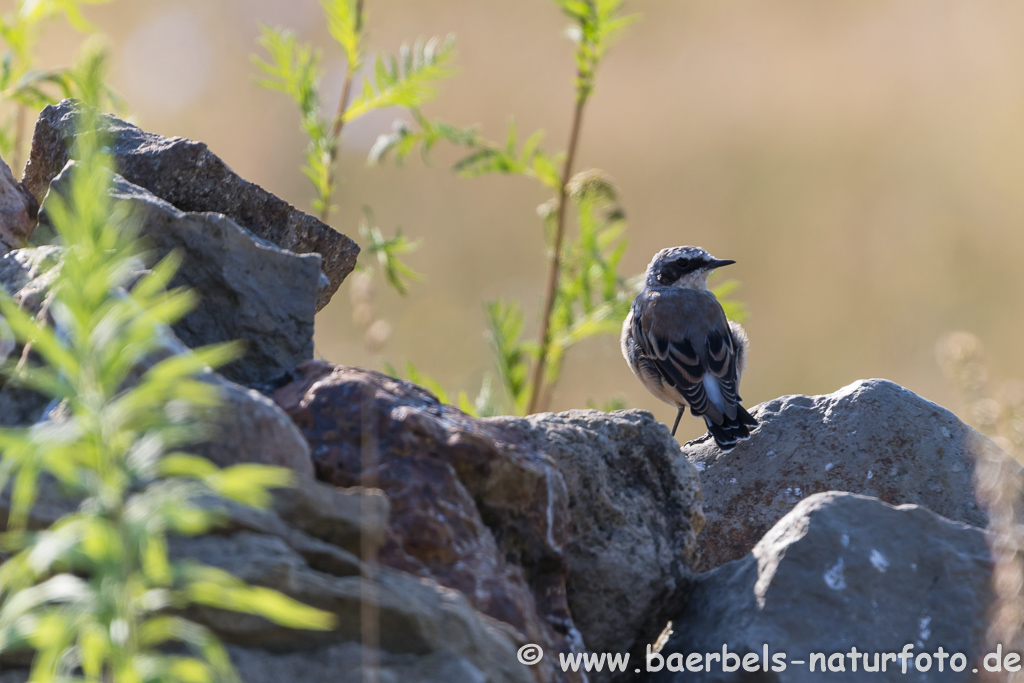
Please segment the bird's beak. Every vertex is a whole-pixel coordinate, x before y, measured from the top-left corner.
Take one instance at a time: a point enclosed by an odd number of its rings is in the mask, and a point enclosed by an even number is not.
[[[715,269],[736,263],[736,260],[724,259],[717,259],[711,263],[711,268]]]

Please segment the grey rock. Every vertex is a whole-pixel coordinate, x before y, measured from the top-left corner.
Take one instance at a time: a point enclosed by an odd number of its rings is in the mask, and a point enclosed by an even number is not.
[[[12,386],[5,383],[0,389],[0,427],[10,427],[35,423],[42,417],[50,401],[47,397],[34,391],[21,387]]]
[[[229,653],[244,683],[280,683],[284,681],[300,681],[311,683],[362,683],[371,679],[364,664],[375,661],[377,665],[372,668],[375,683],[486,683],[515,680],[489,670],[482,670],[464,657],[452,652],[431,653],[422,656],[396,655],[385,652],[365,649],[352,641],[309,652],[284,653],[235,647],[229,647]]]
[[[375,555],[386,534],[390,501],[377,489],[355,488],[338,488],[315,481],[300,480],[294,487],[275,489],[273,509],[263,510],[219,499],[210,499],[207,504],[218,512],[225,522],[221,532],[249,531],[283,538],[290,547],[305,556],[311,567],[321,563],[341,563],[343,570],[320,570],[339,575],[351,575],[352,559],[361,554]],[[320,558],[315,562],[309,559],[314,555]]]
[[[360,576],[362,569],[362,565],[357,555],[331,544],[309,536],[300,531],[289,528],[289,532],[284,539],[286,543],[302,557],[310,568],[319,572],[341,577],[354,576]]]
[[[212,371],[206,371],[205,380],[218,385],[221,391],[222,405],[209,410],[207,417],[213,428],[211,439],[195,445],[190,449],[221,466],[252,462],[286,467],[294,471],[301,480],[311,481],[314,477],[309,445],[292,421],[275,403],[258,392],[239,385]],[[61,247],[47,246],[13,251],[0,258],[0,283],[23,308],[38,315],[43,313],[43,306],[55,274],[54,266],[59,262]],[[29,425],[41,419],[50,402],[48,398],[32,391],[5,384],[0,387],[0,426]],[[135,372],[136,378],[150,365],[171,354],[187,352],[187,348],[168,329],[164,339],[164,351]],[[8,345],[1,355],[21,354],[20,347],[13,348]]]
[[[57,274],[53,267],[59,264],[63,251],[61,247],[48,245],[39,247],[25,248],[11,251],[0,257],[0,283],[20,307],[34,314],[38,314],[43,304],[45,297]]]
[[[294,471],[300,480],[310,481],[314,479],[313,465],[308,444],[290,418],[272,401],[257,391],[240,386],[211,371],[206,374],[206,379],[220,387],[222,400],[221,405],[210,410],[207,418],[214,427],[212,438],[190,447],[190,451],[207,458],[221,467],[250,462],[285,467]]]
[[[340,488],[310,480],[294,488],[282,489],[275,496],[275,510],[283,520],[313,537],[354,553],[365,551],[375,552],[386,536],[389,510],[388,500],[377,489],[349,488]]]
[[[353,241],[319,220],[299,210],[255,184],[242,179],[202,143],[178,137],[168,138],[144,131],[111,115],[101,115],[99,128],[112,138],[111,148],[118,173],[130,182],[145,188],[160,198],[187,212],[215,212],[224,214],[259,237],[295,253],[319,253],[322,257],[322,267],[329,284],[319,292],[317,310],[322,309],[355,265],[359,249]],[[23,183],[40,202],[49,183],[64,167],[70,157],[71,145],[76,134],[75,115],[81,105],[71,99],[43,109],[37,122]]]
[[[220,213],[186,213],[117,175],[112,176],[110,196],[115,200],[113,210],[130,217],[150,251],[146,255],[147,265],[152,265],[172,251],[180,252],[182,264],[170,286],[191,288],[198,298],[197,306],[173,327],[175,334],[189,347],[239,340],[245,343],[244,356],[219,370],[232,381],[252,386],[283,374],[305,360],[312,358],[314,321],[321,260],[316,254],[296,255],[254,235]],[[47,208],[54,195],[66,195],[77,162],[72,161],[50,182],[50,192],[41,209],[40,224],[45,227],[49,224]]]
[[[46,529],[60,518],[77,510],[80,501],[73,500],[67,496],[60,490],[57,480],[51,475],[43,473],[36,484],[36,498],[28,514],[26,521],[26,528],[34,530]],[[9,485],[0,492],[0,527],[7,529],[11,508],[11,486]]]
[[[221,522],[213,532],[216,536],[230,535],[241,532],[247,532],[277,537],[304,559],[308,566],[320,572],[336,576],[356,576],[361,574],[362,566],[359,558],[356,554],[313,537],[287,524],[271,510],[259,509],[220,499],[204,500],[204,507],[218,513]],[[275,492],[275,496],[280,494],[280,489]]]
[[[302,557],[279,538],[243,532],[226,537],[175,539],[170,548],[177,557],[188,557],[225,570],[253,584],[274,588],[303,602],[334,613],[338,617],[337,629],[323,634],[285,629],[257,617],[203,608],[193,608],[189,614],[214,629],[226,641],[246,646],[246,651],[232,650],[247,683],[274,680],[266,677],[270,671],[288,672],[290,680],[335,682],[342,674],[331,666],[352,650],[339,644],[361,640],[364,611],[369,610],[377,621],[381,650],[391,656],[403,656],[409,671],[418,671],[420,660],[444,673],[456,670],[481,672],[484,681],[534,683],[530,670],[516,661],[517,634],[473,610],[461,593],[392,569],[379,568],[369,577],[328,575],[308,567]],[[264,651],[301,650],[307,664],[297,665],[297,655],[273,655]],[[297,678],[292,666],[300,666],[305,675]],[[440,679],[422,678],[424,682]]]
[[[209,370],[205,375],[206,380],[219,386],[223,405],[209,410],[208,418],[214,429],[211,440],[193,446],[191,450],[221,466],[252,462],[282,466],[293,470],[301,480],[311,481],[314,477],[309,445],[292,421],[274,402],[257,392],[239,385]],[[48,246],[14,251],[0,257],[0,282],[22,307],[39,315],[55,274],[54,266],[59,262],[61,251],[60,247]],[[31,424],[41,418],[50,400],[36,393],[5,385],[0,388],[0,423],[10,426]],[[151,364],[168,355],[186,352],[187,348],[167,330],[162,354],[150,360]],[[4,354],[20,353],[19,349],[9,349]],[[145,371],[148,365],[137,370],[136,375]]]
[[[885,379],[860,380],[827,396],[784,396],[761,404],[750,411],[761,423],[751,439],[740,443],[731,453],[723,454],[709,437],[686,445],[682,450],[700,472],[707,526],[701,538],[701,571],[744,556],[764,534],[802,499],[817,492],[837,490],[877,497],[891,504],[918,503],[950,519],[984,528],[987,519],[974,494],[973,479],[975,455],[987,440],[961,422],[951,412]]]
[[[0,256],[0,284],[20,307],[34,315],[40,315],[48,292],[56,275],[55,267],[59,262],[62,251],[59,247],[45,246],[45,247],[18,249]],[[34,391],[13,385],[0,376],[0,425],[5,427],[30,424],[41,418],[49,402],[47,397]],[[8,327],[0,319],[0,362],[7,360],[17,362],[23,352],[23,346],[15,342]]]
[[[0,254],[24,246],[32,235],[35,227],[38,204],[34,196],[20,182],[16,181],[7,163],[0,159]]]
[[[209,408],[196,417],[209,431],[204,440],[189,446],[189,451],[206,458],[221,468],[243,463],[255,463],[282,467],[292,470],[300,481],[313,481],[314,474],[309,445],[291,419],[272,401],[258,391],[241,386],[225,378],[209,368],[199,378],[218,387],[220,395],[220,404]],[[128,385],[153,365],[166,357],[188,352],[187,347],[169,330],[165,330],[162,350],[142,363],[126,381]]]
[[[808,497],[786,514],[744,558],[722,566],[698,578],[687,609],[672,622],[674,633],[661,651],[665,668],[645,679],[651,683],[733,683],[756,681],[780,683],[810,683],[832,678],[854,681],[976,681],[971,669],[979,666],[985,651],[986,612],[991,600],[989,551],[983,530],[943,518],[918,505],[889,506],[875,498],[830,491]],[[935,659],[928,674],[909,668],[904,676],[899,660],[886,662],[886,672],[864,673],[862,658],[854,674],[849,656],[831,660],[834,668],[843,658],[846,673],[821,673],[820,658],[815,672],[810,672],[811,653],[824,653],[826,661],[836,653],[869,653],[868,664],[874,666],[874,653],[899,653],[909,643],[914,645],[913,653],[964,653],[967,667],[960,674],[950,670],[948,658],[941,674]],[[766,643],[770,654],[785,653],[785,671],[722,673],[720,659],[711,672],[668,672],[671,654],[722,653],[723,645],[741,658],[747,653],[761,654]],[[675,667],[686,660],[676,658]]]
[[[573,618],[590,652],[626,652],[654,639],[668,618],[680,609],[690,582],[697,553],[696,536],[704,524],[697,470],[687,461],[669,430],[648,412],[635,410],[606,413],[589,410],[575,410],[557,414],[539,414],[524,418],[495,418],[490,421],[503,425],[511,435],[551,456],[567,484],[571,520],[566,591]],[[606,680],[595,673],[591,680]]]

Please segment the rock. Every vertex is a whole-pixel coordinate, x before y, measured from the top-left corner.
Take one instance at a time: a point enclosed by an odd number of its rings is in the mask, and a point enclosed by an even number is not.
[[[203,498],[199,504],[218,515],[220,522],[210,535],[196,538],[178,538],[173,541],[177,553],[182,556],[208,559],[226,548],[239,555],[250,553],[264,557],[288,557],[297,566],[307,567],[320,573],[338,577],[360,576],[363,572],[359,544],[352,544],[351,550],[313,536],[302,529],[287,513],[304,508],[295,501],[328,502],[327,508],[337,508],[339,504],[329,502],[336,496],[365,513],[358,517],[333,515],[346,539],[361,536],[369,541],[365,546],[372,554],[383,538],[389,503],[379,490],[367,489],[342,490],[318,482],[300,480],[292,487],[273,490],[274,505],[270,508],[260,509],[216,497]],[[0,498],[0,514],[5,510],[2,506],[5,499]],[[333,516],[328,511],[321,519]]]
[[[26,528],[34,530],[46,529],[63,516],[75,512],[79,502],[66,497],[61,491],[57,481],[52,475],[44,473],[40,477],[36,486],[37,496],[26,518]],[[0,493],[0,526],[6,530],[8,524],[11,508],[11,486],[7,485]]]
[[[277,537],[304,559],[308,566],[317,571],[336,576],[357,576],[363,572],[359,557],[353,553],[315,538],[288,524],[272,510],[254,508],[211,496],[200,503],[218,515],[220,523],[212,533],[215,537],[246,532]],[[384,499],[378,492],[368,492],[370,498]],[[274,491],[275,500],[282,492],[291,489],[278,489]],[[376,530],[368,525],[367,532],[372,535]],[[307,486],[308,482],[299,482],[298,489]],[[184,539],[178,542],[187,544],[191,541]],[[386,499],[383,507],[386,511]]]
[[[989,584],[991,568],[984,531],[943,518],[918,505],[889,506],[875,498],[831,491],[808,497],[783,517],[747,555],[699,577],[686,610],[672,622],[674,633],[661,651],[665,668],[645,679],[651,683],[771,681],[778,683],[808,683],[834,678],[857,681],[905,681],[899,660],[886,662],[887,672],[865,673],[860,659],[858,673],[852,673],[851,647],[869,655],[868,664],[874,666],[874,653],[899,653],[907,643],[914,645],[913,656],[937,653],[940,645],[946,653],[964,653],[966,668],[962,673],[951,672],[947,658],[943,674],[933,658],[931,671],[912,680],[943,681],[977,680],[970,669],[981,668],[986,628],[986,611],[991,600]],[[670,653],[722,653],[723,645],[741,657],[748,653],[761,654],[766,643],[770,654],[785,653],[786,670],[769,673],[722,673],[720,659],[713,674],[668,671]],[[813,653],[823,653],[835,666],[844,659],[846,675],[822,674],[820,658],[815,673],[809,671]]]
[[[53,283],[57,274],[53,267],[59,264],[63,249],[56,246],[41,246],[14,250],[0,256],[0,283],[19,306],[35,314],[40,313],[46,294]]]
[[[0,389],[0,427],[11,427],[30,424],[39,420],[45,412],[50,401],[46,396],[25,388],[12,386],[5,383]]]
[[[213,438],[188,448],[192,452],[207,458],[220,467],[249,462],[285,467],[295,472],[300,480],[313,481],[314,473],[308,444],[289,417],[272,401],[257,391],[240,386],[210,371],[206,378],[221,388],[222,405],[210,411],[209,419],[214,426]]]
[[[222,405],[210,411],[209,416],[215,431],[209,441],[195,445],[190,449],[222,467],[241,462],[254,462],[286,467],[294,471],[300,479],[313,480],[313,469],[308,444],[289,417],[272,401],[258,392],[239,385],[209,370],[204,377],[221,388]],[[0,283],[23,308],[37,315],[41,314],[62,251],[61,247],[46,246],[13,251],[0,258]],[[10,426],[31,424],[41,419],[50,402],[48,398],[32,391],[5,384],[0,387],[0,425]],[[164,351],[136,370],[134,376],[140,375],[151,364],[168,355],[187,352],[187,348],[168,330],[164,339]],[[6,353],[21,354],[20,346]]]
[[[361,534],[380,542],[388,504],[379,491],[361,490],[339,491],[318,482],[302,482],[294,489],[275,492],[276,508],[260,510],[215,498],[200,503],[221,515],[223,524],[206,537],[171,537],[168,546],[173,559],[190,559],[221,568],[255,585],[269,587],[338,615],[338,628],[329,632],[306,632],[281,627],[255,616],[193,606],[184,613],[214,630],[217,637],[231,644],[229,651],[245,683],[300,681],[308,683],[360,682],[364,627],[373,621],[379,634],[379,649],[369,653],[381,666],[379,681],[435,683],[545,683],[552,679],[535,679],[515,658],[522,637],[510,628],[474,611],[463,595],[430,581],[389,569],[367,569],[356,555],[308,534],[296,525],[297,516],[317,505],[325,506],[307,526],[325,529],[328,518],[336,519],[345,539]],[[29,528],[40,528],[75,510],[76,504],[59,496],[53,478],[40,479],[40,499],[32,510]],[[26,667],[32,654],[23,650],[4,654],[0,667]],[[9,490],[0,495],[0,522],[6,519],[10,503]],[[0,682],[18,683],[28,678],[15,670]],[[352,509],[377,511],[357,519],[351,516]]]
[[[58,247],[47,246],[34,248],[17,249],[0,256],[0,284],[18,305],[35,315],[40,315],[47,294],[56,276],[54,266],[58,264],[62,250]],[[6,376],[0,376],[0,426],[7,427],[30,424],[40,419],[50,401],[48,397],[31,390],[15,386],[7,381]],[[0,361],[9,360],[17,362],[23,351],[22,345],[15,342],[7,325],[0,319]]]
[[[319,253],[322,258],[322,269],[329,283],[319,294],[316,310],[322,309],[355,265],[359,249],[354,242],[317,219],[299,210],[255,184],[242,179],[202,143],[178,137],[169,138],[146,132],[111,115],[100,115],[100,129],[113,138],[111,148],[118,173],[131,183],[144,188],[185,212],[221,212],[259,237],[295,253]],[[40,202],[50,182],[66,165],[76,131],[75,117],[80,105],[71,99],[43,109],[37,122],[23,183]]]
[[[371,678],[361,667],[367,659],[380,663],[372,679],[378,683],[491,683],[499,681],[519,681],[533,683],[533,679],[518,672],[508,672],[516,677],[511,678],[486,666],[483,671],[467,659],[452,652],[431,653],[423,656],[395,655],[386,652],[372,651],[368,654],[357,643],[348,642],[311,652],[281,653],[235,647],[227,648],[244,683],[279,683],[283,681],[300,681],[312,683],[363,683]],[[522,666],[523,673],[529,670]]]
[[[15,180],[8,165],[0,158],[0,253],[5,253],[26,245],[35,228],[38,205],[35,197],[27,190],[23,184]]]
[[[271,400],[259,392],[239,385],[208,369],[201,376],[202,380],[217,386],[220,392],[221,404],[208,410],[198,418],[211,429],[205,440],[189,446],[188,451],[208,459],[220,468],[243,463],[255,463],[282,467],[292,470],[300,481],[312,482],[314,474],[309,445],[290,418]],[[143,363],[134,373],[138,376],[158,361],[171,355],[186,353],[189,349],[167,329],[163,343],[163,351]],[[130,375],[126,383],[134,381]]]
[[[528,443],[521,443],[499,423],[473,419],[439,401],[420,387],[373,372],[311,361],[298,368],[291,383],[276,389],[272,396],[294,420],[310,444],[318,479],[344,488],[375,481],[390,501],[389,527],[378,559],[382,565],[433,581],[462,593],[476,610],[517,630],[525,642],[542,644],[548,656],[533,670],[540,680],[582,681],[578,674],[563,674],[557,670],[557,653],[577,651],[583,647],[569,613],[565,595],[568,500],[564,481],[551,459]]]
[[[226,529],[233,532],[242,530],[281,536],[294,548],[293,537],[319,541],[340,549],[350,555],[355,555],[369,549],[373,555],[386,535],[389,507],[388,499],[377,489],[354,488],[342,489],[316,481],[300,480],[294,486],[275,490],[273,508],[269,510],[258,510],[251,507],[216,499],[210,502],[227,521]],[[302,540],[303,546],[320,547],[321,543],[310,544],[307,540]]]
[[[335,577],[312,569],[280,538],[243,532],[229,536],[176,539],[171,545],[172,552],[225,570],[253,584],[274,588],[299,600],[337,614],[339,628],[330,632],[307,632],[283,628],[258,617],[203,608],[190,608],[189,615],[212,627],[222,639],[245,647],[232,649],[232,656],[240,665],[245,683],[298,679],[308,683],[335,683],[345,671],[332,668],[352,648],[338,643],[361,641],[364,610],[371,609],[379,621],[380,647],[390,660],[404,661],[410,671],[418,671],[421,658],[441,673],[456,671],[480,672],[483,681],[499,683],[535,683],[529,669],[516,661],[517,643],[510,632],[474,611],[460,593],[398,571],[381,568],[372,580],[356,576]],[[288,672],[283,678],[273,676],[274,672]],[[418,680],[435,681],[440,679],[427,677]],[[359,675],[356,667],[349,675]]]
[[[599,412],[590,410],[576,410],[558,414],[541,414],[523,418],[494,418],[491,422],[504,426],[520,443],[527,443],[551,457],[566,481],[571,519],[568,559],[567,597],[572,616],[589,652],[632,652],[635,659],[658,634],[667,620],[681,609],[693,575],[697,552],[696,535],[704,524],[697,471],[686,459],[667,428],[646,411]],[[590,678],[595,681],[604,680],[595,672]]]
[[[744,556],[765,532],[806,496],[831,489],[877,497],[890,504],[920,504],[950,519],[985,528],[987,518],[975,498],[973,482],[974,454],[982,438],[949,412],[888,380],[860,380],[832,394],[817,396],[785,396],[759,405],[751,411],[761,423],[752,438],[724,455],[708,437],[686,445],[682,450],[700,472],[707,526],[701,538],[701,571]]]
[[[182,265],[170,285],[190,287],[199,298],[196,307],[173,327],[175,334],[189,347],[239,340],[245,342],[245,356],[219,370],[225,377],[250,386],[280,375],[313,356],[313,329],[321,261],[316,254],[297,255],[258,238],[220,213],[185,213],[142,188],[114,174],[110,192],[116,211],[122,211],[139,225],[140,236],[152,251],[145,258],[151,266],[175,249],[182,255]],[[50,196],[67,194],[76,162],[72,161],[50,184]],[[48,226],[47,200],[42,204],[40,226]]]
[[[365,549],[360,544],[368,542],[370,547],[377,548],[383,541],[386,535],[389,507],[388,500],[375,489],[341,488],[313,481],[293,488],[280,490],[275,496],[275,509],[278,515],[288,523],[312,536],[357,554]]]

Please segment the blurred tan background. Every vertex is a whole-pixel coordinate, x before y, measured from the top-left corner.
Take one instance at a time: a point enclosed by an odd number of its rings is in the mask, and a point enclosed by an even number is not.
[[[660,247],[694,243],[739,263],[722,272],[743,282],[736,296],[748,305],[752,353],[742,392],[748,406],[782,394],[830,392],[860,377],[887,377],[952,408],[958,407],[933,358],[936,338],[950,329],[969,329],[982,337],[998,376],[1024,377],[1024,267],[1024,5],[1017,0],[836,0],[635,0],[629,7],[644,17],[607,56],[584,125],[579,167],[605,168],[619,184],[631,227],[625,270],[637,274]],[[412,157],[404,168],[366,168],[365,154],[378,134],[389,130],[394,113],[382,111],[346,127],[334,226],[354,238],[362,204],[371,205],[386,235],[398,226],[423,244],[408,262],[427,277],[405,299],[379,285],[378,307],[395,330],[382,355],[397,365],[410,360],[450,389],[476,392],[493,362],[484,335],[483,303],[495,297],[518,297],[527,307],[532,338],[546,265],[535,207],[548,196],[521,178],[458,179],[447,169],[457,154],[438,148],[431,168]],[[305,143],[294,106],[283,95],[256,88],[251,61],[260,21],[292,28],[324,49],[326,108],[334,108],[344,68],[313,0],[120,0],[87,12],[113,43],[113,84],[129,101],[137,123],[151,131],[200,139],[242,174],[308,210],[312,190],[299,172]],[[543,127],[548,151],[564,148],[572,105],[573,64],[563,16],[548,0],[366,0],[370,51],[391,50],[416,37],[457,33],[459,71],[426,112],[502,140],[507,119],[513,114],[524,134]],[[591,340],[572,351],[552,407],[561,410],[617,396],[670,422],[674,411],[645,393],[621,359],[616,337]],[[351,321],[346,286],[318,317],[317,352],[331,361],[380,368]],[[55,26],[40,43],[49,63],[70,62],[80,38],[66,27]],[[703,433],[697,421],[687,418],[679,429],[683,439]]]

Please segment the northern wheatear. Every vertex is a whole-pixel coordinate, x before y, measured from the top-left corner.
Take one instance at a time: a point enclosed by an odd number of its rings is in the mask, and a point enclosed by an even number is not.
[[[740,405],[739,382],[745,367],[748,338],[739,323],[728,320],[721,305],[707,287],[707,276],[717,268],[735,263],[731,260],[716,259],[703,249],[691,245],[663,249],[657,253],[647,268],[644,286],[633,303],[622,329],[621,349],[632,371],[653,395],[679,409],[671,432],[674,436],[684,409],[689,406],[693,415],[703,417],[709,431],[723,452],[731,450],[739,440],[747,439],[758,422]]]

